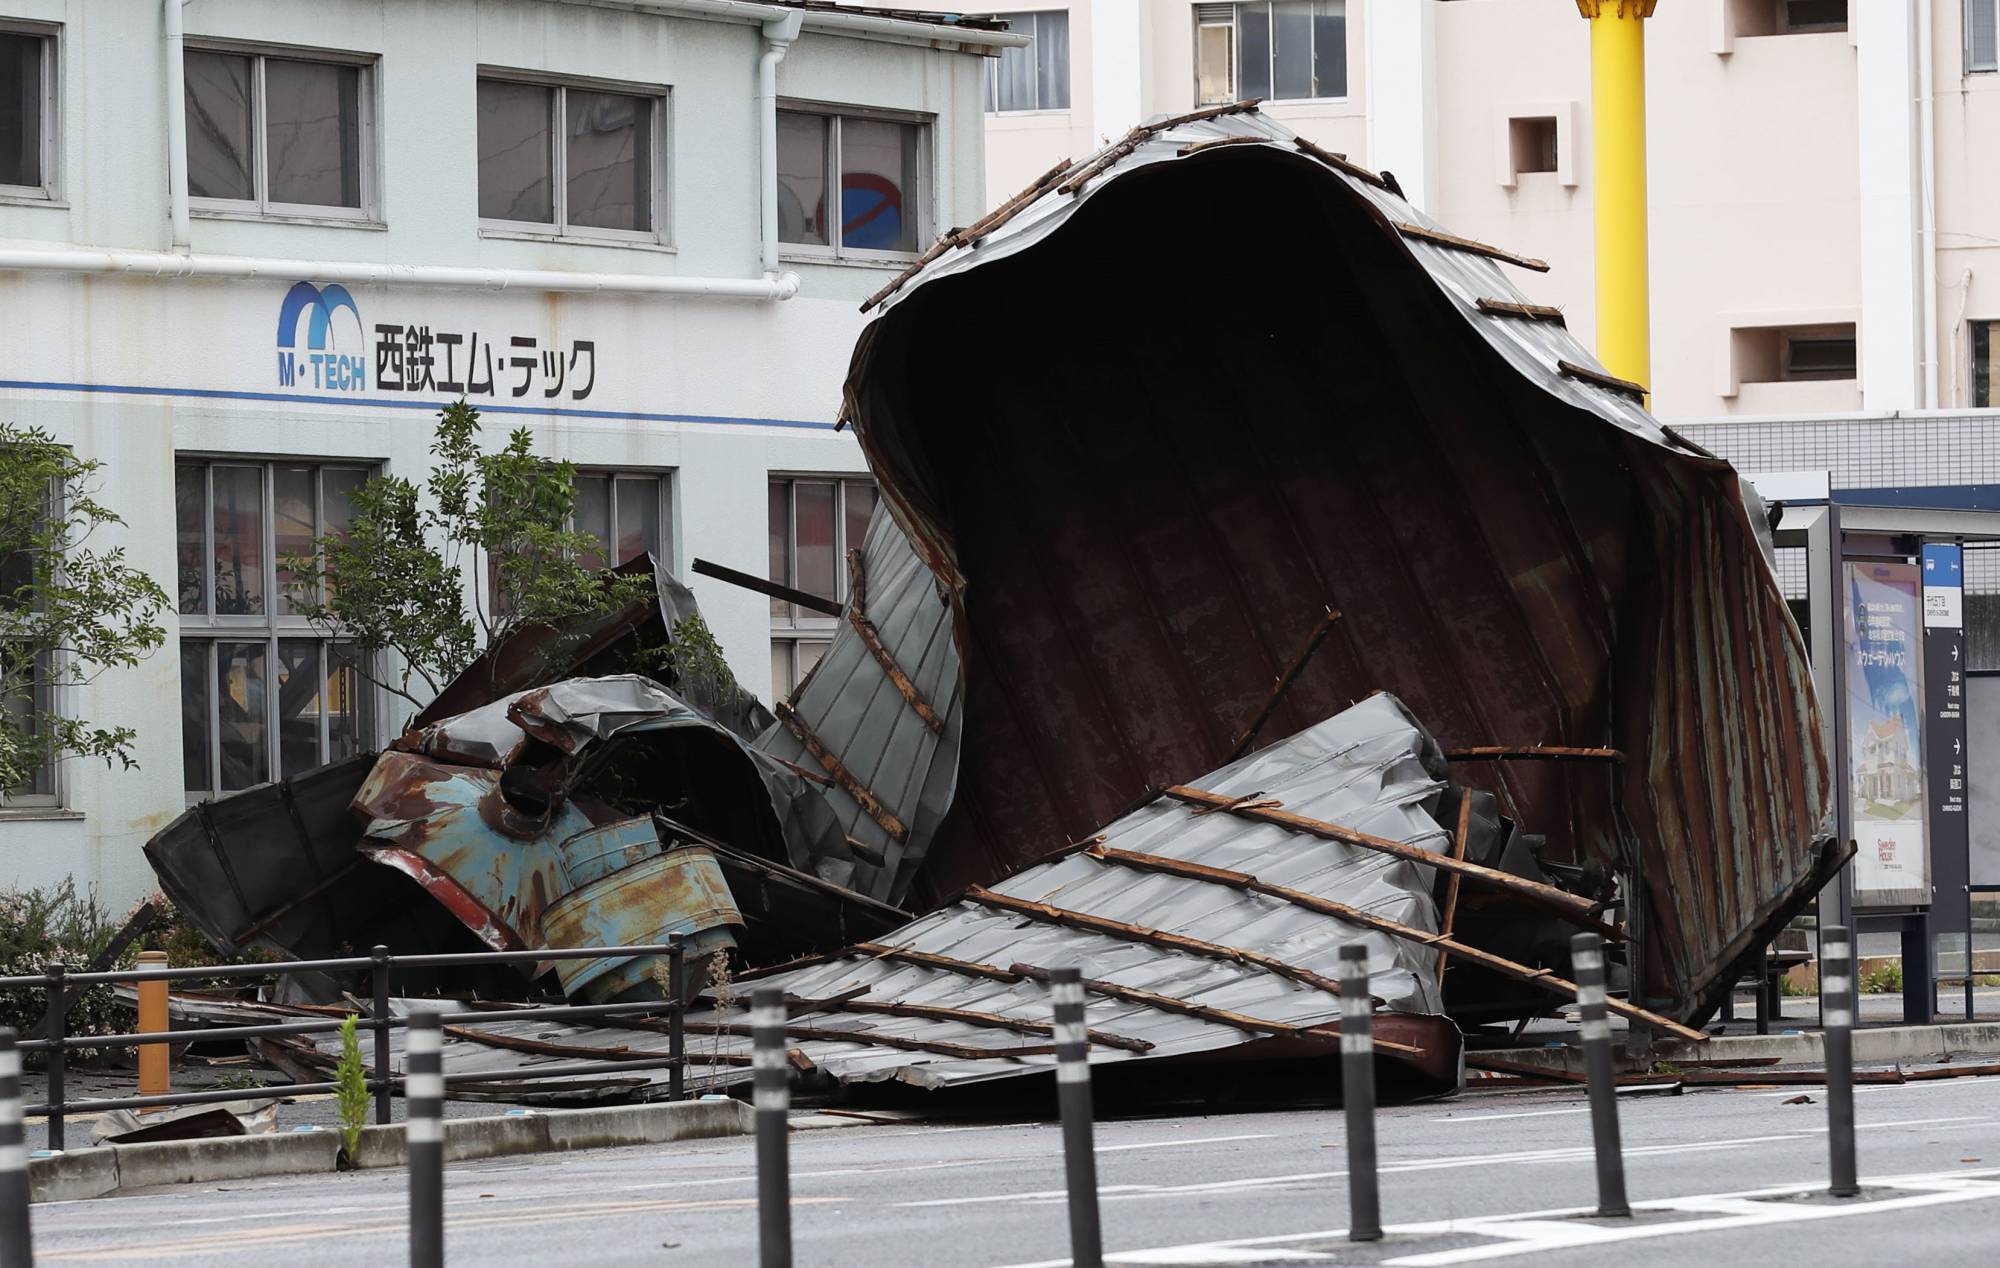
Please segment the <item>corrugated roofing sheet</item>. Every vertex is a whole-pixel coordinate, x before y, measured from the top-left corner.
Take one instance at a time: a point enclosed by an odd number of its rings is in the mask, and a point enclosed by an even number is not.
[[[1325,607],[1343,618],[1282,699],[1267,734],[1300,728],[1375,690],[1394,691],[1450,747],[1552,745],[1620,749],[1622,765],[1482,762],[1462,769],[1562,860],[1618,870],[1646,899],[1632,905],[1646,997],[1686,1019],[1705,1012],[1729,969],[1828,876],[1840,853],[1823,843],[1831,787],[1803,647],[1759,542],[1760,509],[1729,468],[1660,426],[1507,271],[1539,263],[1448,234],[1377,176],[1303,141],[1244,103],[1144,126],[1091,158],[1058,168],[969,230],[952,232],[883,295],[852,361],[844,402],[887,501],[951,597],[955,638],[968,665],[958,788],[920,884],[933,895],[1003,872],[1105,821],[1143,792],[1218,763]],[[967,375],[968,349],[1009,375]]]

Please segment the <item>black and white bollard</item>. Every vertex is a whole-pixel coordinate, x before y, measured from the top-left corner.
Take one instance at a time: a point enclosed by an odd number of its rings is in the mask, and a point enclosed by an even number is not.
[[[33,1262],[30,1216],[30,1183],[23,1120],[20,1076],[21,1066],[14,1029],[0,1027],[0,1268],[28,1268]]]
[[[1350,1202],[1349,1241],[1373,1241],[1382,1239],[1376,1154],[1374,1064],[1372,1025],[1373,1000],[1370,992],[1366,947],[1360,944],[1343,945],[1339,952],[1341,1020],[1342,1096],[1347,1136],[1347,1156]]]
[[[788,1157],[789,1079],[786,1046],[786,1007],[782,991],[776,988],[758,988],[752,995],[754,1098],[758,1186],[760,1265],[764,1268],[791,1268],[792,1258]]]
[[[1607,1017],[1604,957],[1600,935],[1581,932],[1572,938],[1572,960],[1577,986],[1596,1164],[1599,1216],[1629,1216],[1631,1212],[1626,1193],[1617,1105],[1617,1091],[1610,1029]]]
[[[412,1268],[442,1268],[444,1261],[444,1180],[442,1038],[438,1014],[423,1011],[410,1016],[405,1057],[406,1136],[409,1176],[409,1262]]]
[[[1830,1154],[1830,1195],[1837,1197],[1858,1196],[1853,1090],[1852,1039],[1853,1013],[1853,947],[1847,927],[1827,926],[1821,931],[1821,996]]]
[[[1051,975],[1058,1096],[1062,1130],[1073,1268],[1101,1268],[1103,1260],[1093,1139],[1093,1111],[1083,988],[1080,968],[1056,968]]]

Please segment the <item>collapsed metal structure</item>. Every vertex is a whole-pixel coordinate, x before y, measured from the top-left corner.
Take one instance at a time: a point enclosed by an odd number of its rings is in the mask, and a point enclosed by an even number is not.
[[[1682,1034],[1841,861],[1821,832],[1830,786],[1802,643],[1771,575],[1758,505],[1729,468],[1649,418],[1638,388],[1596,370],[1555,310],[1532,304],[1503,273],[1539,263],[1446,233],[1403,200],[1390,181],[1292,135],[1244,103],[1147,124],[1085,162],[1061,165],[971,228],[952,231],[881,295],[855,353],[844,402],[885,498],[852,569],[846,624],[809,679],[774,715],[716,676],[643,669],[694,612],[691,594],[657,569],[658,604],[517,637],[456,680],[390,751],[195,807],[147,846],[166,891],[226,950],[257,943],[310,957],[385,941],[410,951],[468,938],[508,947],[654,941],[677,930],[753,969],[806,955],[771,975],[795,1000],[800,1059],[840,1081],[945,1086],[1047,1068],[1045,972],[1083,964],[1105,1058],[1174,1064],[1331,1051],[1336,947],[1366,941],[1388,1055],[1432,1091],[1460,1078],[1458,1023],[1532,1016],[1567,992],[1567,933],[1591,927],[1623,942],[1632,1017]],[[652,965],[573,965],[562,989],[595,1000],[660,990]],[[718,1082],[741,1071],[746,1033],[724,990],[689,1032],[716,1035]],[[967,388],[963,348],[1036,372]],[[622,1031],[563,1040],[565,1052],[638,1043]],[[506,983],[402,983],[500,993]]]

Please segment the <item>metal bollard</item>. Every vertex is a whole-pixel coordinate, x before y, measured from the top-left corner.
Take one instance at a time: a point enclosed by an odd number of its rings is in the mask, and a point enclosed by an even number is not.
[[[47,966],[47,994],[44,1032],[48,1047],[46,1051],[46,1101],[50,1108],[46,1121],[48,1149],[59,1152],[65,1149],[65,1059],[67,1000],[66,967],[60,963]]]
[[[1581,932],[1572,938],[1572,959],[1577,985],[1596,1163],[1599,1216],[1629,1216],[1631,1212],[1626,1192],[1618,1117],[1616,1079],[1606,1003],[1605,966],[1600,935]]]
[[[1821,999],[1826,1067],[1826,1088],[1830,1153],[1830,1195],[1837,1197],[1858,1196],[1853,1092],[1852,1037],[1853,1014],[1853,949],[1847,927],[1829,926],[1822,930]]]
[[[442,1268],[444,1261],[444,1178],[442,1038],[438,1014],[427,1010],[410,1016],[406,1045],[406,1139],[409,1175],[409,1262],[412,1268]]]
[[[684,934],[674,933],[669,935],[669,989],[671,994],[669,1019],[670,1055],[674,1062],[670,1069],[669,1100],[681,1100],[685,1094],[685,1039],[684,1030],[687,991]]]
[[[11,1028],[0,1028],[0,1268],[29,1268],[33,1262],[30,1216],[30,1183],[22,1111],[20,1056],[16,1048],[17,1033]]]
[[[372,1022],[374,1033],[374,1071],[377,1081],[375,1108],[376,1123],[383,1126],[393,1121],[391,1037],[387,1022],[389,1015],[389,952],[387,946],[377,945],[371,949]]]
[[[1342,1098],[1346,1126],[1350,1213],[1348,1236],[1350,1241],[1375,1241],[1383,1237],[1380,1219],[1375,1130],[1374,1052],[1372,1034],[1372,1007],[1366,949],[1362,944],[1346,944],[1339,952],[1341,1020]]]
[[[136,983],[137,1005],[137,1030],[142,1033],[164,1033],[170,1029],[168,982],[164,980],[142,980]],[[163,1043],[141,1045],[138,1050],[138,1091],[140,1096],[167,1095],[170,1091],[170,1046]],[[164,952],[149,950],[138,954],[137,964],[140,969],[163,969],[168,967],[168,956]]]
[[[1082,977],[1078,967],[1056,968],[1051,975],[1059,1105],[1062,1127],[1073,1268],[1102,1268],[1102,1242],[1093,1139],[1093,1112]]]
[[[789,1079],[785,1035],[786,1007],[782,990],[768,987],[754,990],[752,998],[754,1097],[758,1186],[760,1265],[764,1268],[791,1268],[792,1256],[788,1160]]]

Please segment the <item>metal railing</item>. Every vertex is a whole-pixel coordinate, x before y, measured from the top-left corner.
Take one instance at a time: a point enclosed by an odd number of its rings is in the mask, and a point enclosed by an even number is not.
[[[668,1000],[595,1005],[546,1005],[437,1014],[442,1025],[501,1021],[583,1019],[666,1013],[669,1020],[668,1052],[609,1061],[537,1066],[505,1072],[510,1082],[662,1068],[669,1070],[669,1100],[685,1097],[685,939],[676,933],[664,944],[608,947],[437,954],[392,955],[386,946],[377,946],[365,957],[70,973],[63,964],[50,965],[42,974],[0,977],[0,989],[44,989],[47,994],[43,1037],[17,1043],[20,1053],[46,1053],[47,1093],[44,1103],[24,1105],[23,1115],[48,1119],[48,1149],[63,1150],[67,1114],[199,1104],[245,1099],[260,1089],[218,1089],[126,1097],[73,1100],[65,1099],[65,1052],[74,1049],[123,1048],[196,1041],[291,1037],[339,1031],[346,1018],[71,1037],[65,1027],[74,988],[109,984],[276,977],[295,972],[370,972],[372,997],[367,1015],[356,1014],[358,1028],[373,1031],[374,1054],[368,1086],[374,1095],[376,1123],[391,1123],[393,1094],[406,1080],[392,1070],[391,1033],[409,1021],[390,1012],[390,973],[397,968],[462,966],[662,955],[668,957]],[[288,1096],[336,1092],[337,1082],[270,1084],[267,1090]],[[462,1076],[461,1082],[490,1081],[488,1077]]]

